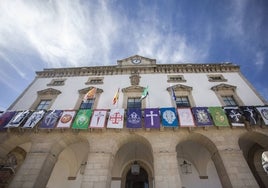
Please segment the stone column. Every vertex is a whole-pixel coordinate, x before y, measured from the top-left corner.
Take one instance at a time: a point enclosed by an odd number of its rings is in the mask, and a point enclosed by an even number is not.
[[[224,166],[224,170],[222,167],[221,170],[222,171],[218,171],[220,177],[221,172],[225,170],[227,174],[232,187],[235,188],[245,188],[243,187],[251,188],[255,188],[259,187],[243,155],[242,151],[238,149],[233,149],[229,148],[231,149],[227,149],[219,151],[219,154],[222,160]],[[231,186],[227,184],[229,182],[225,181],[227,182],[222,181],[223,187],[229,187]],[[215,164],[217,169],[217,161],[214,161]]]
[[[20,187],[27,188],[45,188],[48,181],[50,177],[50,175],[56,162],[56,156],[48,152],[34,151],[30,151],[27,155],[25,160],[14,178],[11,183],[9,187],[12,188],[16,188]]]
[[[154,164],[155,184],[155,188],[164,188],[162,187],[169,188],[176,188],[181,187],[181,181],[179,173],[177,157],[177,153],[175,152],[167,152],[169,151],[161,152],[162,151],[154,153]]]
[[[110,188],[111,184],[111,170],[112,166],[113,156],[111,153],[99,152],[93,152],[89,153],[88,159],[84,175],[82,181],[82,183],[81,188]]]

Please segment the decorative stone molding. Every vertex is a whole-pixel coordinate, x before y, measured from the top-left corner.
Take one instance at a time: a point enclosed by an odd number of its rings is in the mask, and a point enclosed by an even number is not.
[[[221,84],[211,87],[212,90],[216,92],[216,91],[225,90],[230,90],[235,91],[236,90],[236,86],[225,84]]]
[[[130,79],[131,85],[137,85],[135,86],[139,85],[140,80],[141,76],[140,78],[139,74],[133,74],[129,77]]]
[[[43,90],[37,91],[38,96],[39,95],[57,95],[61,94],[61,91],[57,90],[53,88],[48,88]]]
[[[86,88],[81,89],[78,91],[80,95],[81,94],[85,94],[90,90],[94,88],[95,87],[91,86]],[[103,90],[98,88],[97,87],[96,93],[99,94],[103,92]]]
[[[173,88],[175,92],[178,91],[188,91],[188,92],[192,91],[192,87],[180,84],[176,84],[178,85],[171,86],[166,89],[169,91],[171,91],[171,88]]]
[[[144,87],[138,86],[134,85],[136,86],[132,86],[124,88],[122,90],[123,93],[138,92],[144,92],[142,91],[146,88]]]

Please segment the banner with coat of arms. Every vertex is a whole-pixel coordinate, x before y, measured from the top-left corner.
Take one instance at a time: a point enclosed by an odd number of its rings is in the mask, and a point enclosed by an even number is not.
[[[212,120],[208,111],[208,108],[206,107],[193,107],[192,110],[195,120],[197,126],[212,126],[213,124]]]
[[[160,108],[160,110],[162,118],[162,125],[165,127],[178,127],[178,121],[175,108],[171,107],[167,107],[169,108]]]
[[[58,120],[62,114],[64,112],[61,110],[51,110],[47,112],[40,125],[39,128],[44,129],[51,129],[55,127]]]
[[[72,126],[73,129],[88,129],[90,120],[92,114],[92,110],[90,109],[81,109],[83,110],[79,110],[76,115],[75,119]]]
[[[268,106],[264,106],[266,107],[256,107],[256,108],[260,114],[263,120],[265,125],[268,125]]]
[[[23,127],[24,128],[32,128],[36,126],[40,121],[43,117],[45,113],[45,111],[44,110],[41,110],[33,112],[29,118],[27,120]]]
[[[71,125],[73,120],[76,113],[76,111],[74,110],[67,110],[63,111],[62,115],[61,115],[57,125],[57,128],[70,128]]]
[[[127,123],[126,127],[129,128],[142,128],[141,121],[142,120],[141,109],[137,108],[131,108],[127,110]]]
[[[218,126],[229,126],[228,118],[227,117],[223,109],[221,108],[223,107],[210,107],[208,108],[213,120],[215,125]]]
[[[177,109],[180,125],[182,127],[195,127],[195,124],[192,113],[190,108],[179,108]]]
[[[32,113],[28,110],[23,110],[25,111],[21,111],[16,114],[12,119],[5,127],[6,128],[12,128],[19,127],[24,120],[25,122],[26,118]]]

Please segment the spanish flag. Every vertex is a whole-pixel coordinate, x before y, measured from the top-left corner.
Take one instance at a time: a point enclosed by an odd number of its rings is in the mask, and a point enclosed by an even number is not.
[[[113,105],[116,104],[119,98],[119,87],[113,98]]]
[[[88,91],[85,95],[83,99],[83,101],[85,101],[91,98],[94,98],[97,90],[98,89],[94,87]]]

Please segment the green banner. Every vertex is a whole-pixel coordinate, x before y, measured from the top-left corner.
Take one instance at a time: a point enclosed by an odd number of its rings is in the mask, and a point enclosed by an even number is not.
[[[88,129],[89,124],[92,113],[92,110],[91,109],[88,109],[84,110],[79,110],[76,116],[72,126],[73,129]]]
[[[209,111],[211,115],[215,125],[218,126],[229,126],[228,118],[227,117],[223,109],[221,108],[223,107],[208,107]]]

